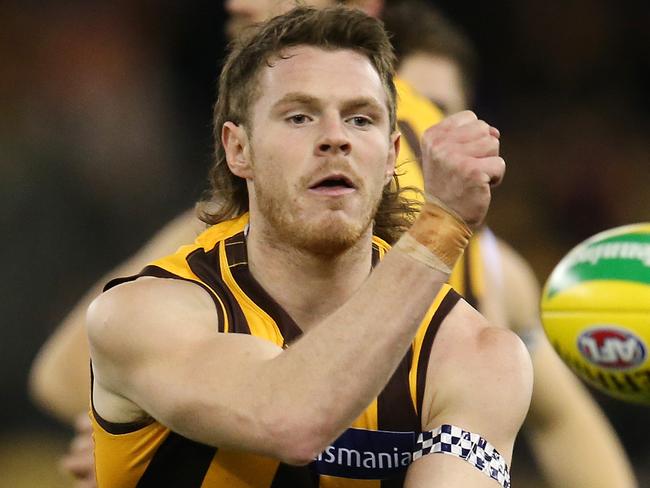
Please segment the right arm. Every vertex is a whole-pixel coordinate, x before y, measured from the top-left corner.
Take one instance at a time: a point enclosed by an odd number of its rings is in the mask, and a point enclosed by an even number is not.
[[[379,393],[409,347],[422,318],[449,275],[412,257],[402,250],[392,249],[348,302],[307,332],[287,350],[248,335],[220,334],[213,303],[205,291],[189,283],[149,278],[123,284],[100,296],[89,309],[88,328],[95,375],[94,403],[98,413],[111,422],[127,422],[149,415],[184,436],[211,445],[260,453],[292,463],[308,463],[339,435]],[[490,200],[490,184],[501,179],[505,163],[498,156],[498,132],[468,112],[462,112],[428,130],[423,141],[426,188],[447,203],[461,218],[471,223],[482,220]],[[449,183],[440,189],[441,177]]]
[[[216,333],[218,325],[212,300],[203,289],[183,281],[144,278],[115,287],[99,297],[89,309],[88,324],[95,379],[94,402],[99,414],[109,421],[131,421],[139,409],[184,436],[207,444],[256,452],[294,463],[308,463],[345,429],[381,390],[408,349],[421,320],[447,276],[399,252],[390,251],[353,298],[285,350],[253,336]]]

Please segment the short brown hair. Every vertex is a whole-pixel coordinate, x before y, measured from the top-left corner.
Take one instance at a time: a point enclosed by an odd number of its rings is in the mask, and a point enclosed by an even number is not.
[[[221,143],[221,129],[226,120],[245,125],[250,121],[250,108],[258,93],[258,76],[262,66],[269,64],[273,56],[281,56],[284,49],[298,45],[316,46],[325,49],[351,49],[365,55],[377,71],[385,88],[388,102],[390,128],[395,128],[395,107],[396,93],[393,81],[395,59],[392,47],[381,22],[357,10],[341,6],[322,9],[301,6],[261,24],[254,32],[234,40],[219,79],[219,95],[214,108],[213,133],[215,148],[215,160],[209,175],[210,189],[206,197],[197,207],[199,218],[210,225],[241,215],[248,210],[248,193],[245,180],[234,175],[228,168],[224,149]],[[412,202],[401,197],[396,177],[393,182],[385,188],[381,203],[375,217],[375,233],[391,243],[411,224],[416,208]]]

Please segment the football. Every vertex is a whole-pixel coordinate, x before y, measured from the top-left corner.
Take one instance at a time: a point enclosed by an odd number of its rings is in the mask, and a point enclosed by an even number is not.
[[[626,401],[650,405],[650,361],[648,357],[650,341],[650,222],[614,228],[597,234],[576,246],[558,263],[546,282],[541,299],[541,318],[545,332],[558,355],[575,373],[589,384],[611,396]]]

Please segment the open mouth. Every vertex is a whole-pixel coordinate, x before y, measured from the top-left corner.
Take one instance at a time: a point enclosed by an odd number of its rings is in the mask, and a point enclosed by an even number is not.
[[[352,191],[356,189],[356,187],[349,178],[342,175],[332,175],[319,180],[314,184],[309,187],[310,190],[321,191],[326,192],[336,190],[345,190]]]

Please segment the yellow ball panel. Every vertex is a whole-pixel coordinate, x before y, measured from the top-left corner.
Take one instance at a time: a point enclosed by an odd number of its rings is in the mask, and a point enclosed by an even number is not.
[[[648,356],[650,341],[650,312],[629,313],[621,311],[601,311],[591,312],[546,310],[542,312],[542,318],[547,336],[555,349],[566,364],[579,376],[598,389],[614,397],[627,401],[650,405],[650,360]]]
[[[600,280],[580,283],[558,292],[549,297],[545,291],[542,298],[541,307],[543,311],[610,311],[639,312],[646,311],[650,312],[650,286],[641,283],[616,280]]]

